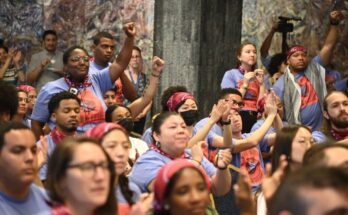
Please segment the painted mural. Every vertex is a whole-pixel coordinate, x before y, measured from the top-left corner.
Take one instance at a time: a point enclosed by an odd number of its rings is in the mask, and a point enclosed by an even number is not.
[[[31,55],[41,49],[41,36],[44,30],[49,29],[53,29],[57,31],[59,40],[58,48],[63,51],[68,47],[74,45],[81,45],[90,50],[93,36],[100,31],[108,31],[114,36],[117,42],[117,50],[120,49],[125,36],[122,30],[123,24],[130,21],[136,22],[137,32],[136,44],[142,49],[146,65],[152,59],[154,18],[154,0],[86,0],[82,1],[60,0],[28,0],[24,1],[18,0],[1,0],[0,15],[0,40],[3,40],[8,46],[20,49],[26,54],[26,61],[29,61]]]
[[[256,43],[259,48],[271,29],[272,25],[278,21],[278,16],[295,17],[301,18],[301,21],[291,21],[294,25],[294,31],[286,36],[289,45],[298,44],[304,44],[309,50],[309,55],[313,56],[317,54],[324,41],[328,25],[328,15],[331,10],[340,10],[344,12],[346,16],[344,22],[340,24],[340,36],[334,52],[334,56],[332,62],[335,66],[343,75],[348,76],[348,17],[347,13],[348,5],[348,0],[293,0],[289,1],[285,0],[244,0],[243,5],[243,15],[242,40],[248,40]],[[281,51],[281,45],[282,37],[281,33],[276,33],[273,38],[270,50],[270,54],[274,54]]]

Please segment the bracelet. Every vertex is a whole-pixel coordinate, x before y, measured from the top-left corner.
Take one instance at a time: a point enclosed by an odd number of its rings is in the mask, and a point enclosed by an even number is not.
[[[223,168],[217,167],[217,169],[222,170],[226,170],[228,166],[227,166]]]
[[[158,78],[161,76],[153,73],[152,72],[151,76]]]
[[[194,161],[198,163],[199,165],[200,166],[201,166],[201,162],[197,160],[193,159],[190,160],[193,161]]]
[[[228,121],[221,120],[220,123],[222,125],[230,125],[231,123],[231,119],[226,120]]]
[[[336,26],[340,24],[340,21],[335,20],[331,20],[330,18],[330,25]]]

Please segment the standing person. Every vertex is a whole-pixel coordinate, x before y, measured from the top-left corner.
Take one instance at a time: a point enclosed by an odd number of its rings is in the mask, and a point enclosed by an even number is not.
[[[94,139],[83,137],[77,138],[68,138],[59,144],[54,151],[48,164],[47,183],[47,188],[52,204],[51,214],[78,214],[91,215],[95,214],[102,215],[115,215],[117,210],[117,202],[115,198],[114,191],[115,170],[112,162],[103,149]]]
[[[140,47],[134,46],[133,48],[132,55],[128,68],[128,69],[125,73],[129,79],[130,79],[137,93],[138,97],[142,96],[143,93],[147,84],[147,80],[144,69],[142,56]],[[133,131],[139,134],[143,134],[146,118],[146,114],[150,111],[152,103],[152,101],[150,104],[146,106],[140,114],[135,118],[134,127]]]
[[[55,81],[49,83],[45,85],[38,95],[37,102],[34,108],[32,116],[32,127],[38,139],[43,133],[42,128],[44,124],[49,121],[49,114],[47,108],[47,104],[51,97],[55,94],[62,91],[68,91],[77,95],[81,100],[81,109],[80,113],[81,119],[78,131],[83,132],[105,120],[104,115],[106,106],[102,99],[105,92],[112,87],[114,82],[123,72],[128,64],[115,62],[109,67],[99,72],[89,68],[89,57],[87,51],[81,47],[75,46],[68,49],[63,56],[64,67],[67,75]],[[130,60],[134,40],[135,32],[134,23],[127,23],[124,28],[124,30],[127,35],[124,47],[118,56]],[[55,126],[51,124],[51,128]]]
[[[154,206],[154,215],[165,215],[169,214],[173,215],[178,214],[185,215],[194,214],[201,215],[205,214],[214,215],[218,214],[216,210],[212,209],[209,204],[210,202],[209,196],[211,185],[210,179],[202,169],[196,167],[193,163],[183,159],[179,159],[163,166],[159,171],[156,177],[154,188],[155,197]]]
[[[38,53],[34,54],[31,58],[28,69],[27,77],[27,81],[35,84],[37,92],[39,92],[44,85],[50,81],[54,81],[60,78],[64,75],[63,68],[63,60],[62,62],[63,53],[57,50],[57,44],[58,40],[57,33],[53,30],[45,30],[42,37],[44,50]]]
[[[256,68],[257,56],[256,46],[250,42],[246,42],[241,45],[237,51],[238,67],[237,69],[233,69],[226,71],[222,80],[221,85],[221,89],[228,88],[234,88],[239,89],[242,95],[243,99],[244,106],[240,112],[243,122],[243,128],[242,133],[249,133],[252,127],[257,120],[257,103],[259,99],[263,96],[265,92],[264,75],[264,70]]]
[[[313,131],[320,130],[322,124],[323,114],[323,106],[324,98],[327,92],[325,82],[325,69],[322,67],[329,63],[333,49],[336,43],[338,36],[338,26],[334,23],[339,23],[339,21],[343,19],[343,15],[337,11],[332,11],[330,15],[331,24],[323,46],[320,51],[319,55],[309,62],[306,48],[299,45],[294,46],[288,50],[287,57],[287,66],[284,74],[274,85],[274,91],[282,100],[284,104],[284,108],[286,120],[289,124],[301,124],[310,126]]]
[[[9,50],[6,46],[0,45],[0,80],[2,80],[5,82],[15,86],[19,83],[23,83],[25,81],[25,77],[22,66],[21,67],[20,62],[22,59],[22,52],[20,51],[15,51],[13,48]]]
[[[116,42],[114,38],[110,33],[106,32],[100,32],[93,37],[93,43],[92,47],[93,55],[93,60],[90,65],[92,71],[100,72],[105,69],[109,68],[111,64],[111,61],[114,57],[115,53],[114,53]],[[120,77],[115,80],[115,93],[120,93],[124,95],[124,97],[130,101],[134,101],[138,97],[134,87],[130,81],[127,77],[125,73],[121,73]],[[118,63],[124,68],[128,67],[129,62],[129,58],[125,58],[123,55],[118,55],[115,60]],[[117,94],[117,99],[119,96]],[[122,54],[122,49],[121,52]],[[126,50],[129,51],[131,50]]]
[[[50,210],[46,202],[48,199],[45,191],[33,183],[37,175],[37,158],[38,150],[35,141],[35,137],[32,131],[26,126],[21,123],[9,122],[11,123],[5,123],[0,126],[0,167],[1,171],[0,178],[0,214],[42,214],[49,213]]]
[[[47,144],[47,160],[44,161],[43,165],[40,169],[40,179],[45,182],[46,178],[47,168],[47,163],[56,146],[65,138],[71,136],[76,136],[76,131],[80,121],[80,99],[75,95],[69,92],[63,91],[53,96],[50,100],[48,104],[48,108],[50,116],[56,123],[56,127],[52,129],[50,133],[42,138],[38,142],[38,144]]]

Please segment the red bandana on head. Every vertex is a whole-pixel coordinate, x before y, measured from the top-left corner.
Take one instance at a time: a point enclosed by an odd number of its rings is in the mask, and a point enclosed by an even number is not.
[[[291,56],[292,55],[296,52],[301,51],[307,53],[307,51],[305,47],[303,46],[297,45],[299,46],[294,46],[288,50],[287,57],[288,60]]]
[[[169,98],[167,102],[167,106],[170,112],[171,111],[175,111],[175,110],[180,103],[188,99],[191,99],[195,101],[195,98],[190,93],[186,92],[176,92]]]

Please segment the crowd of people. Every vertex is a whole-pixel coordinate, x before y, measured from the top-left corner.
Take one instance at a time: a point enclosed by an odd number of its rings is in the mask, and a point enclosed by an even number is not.
[[[330,61],[339,34],[338,26],[345,16],[339,11],[329,13],[330,23],[326,38],[320,51],[313,59],[309,60],[306,47],[299,45],[291,46],[286,52],[269,56],[268,52],[276,27],[272,28],[261,47],[261,59],[265,69],[257,65],[258,52],[255,44],[243,41],[237,52],[237,67],[225,72],[217,98],[208,116],[200,116],[198,108],[199,102],[186,86],[171,86],[163,91],[160,102],[162,110],[151,118],[151,127],[145,128],[146,118],[149,114],[165,64],[164,60],[157,56],[153,57],[151,71],[144,71],[141,49],[135,46],[136,29],[134,23],[126,23],[123,28],[126,38],[119,53],[115,53],[115,38],[107,32],[99,32],[93,37],[92,56],[82,46],[73,46],[62,52],[57,50],[58,35],[53,29],[45,31],[42,38],[44,50],[32,56],[27,68],[22,66],[23,52],[0,45],[0,214],[65,215],[121,214],[128,215],[157,214],[187,215],[232,214],[255,215],[304,214],[348,214],[348,110],[347,79],[342,79],[339,72],[331,70]]]

